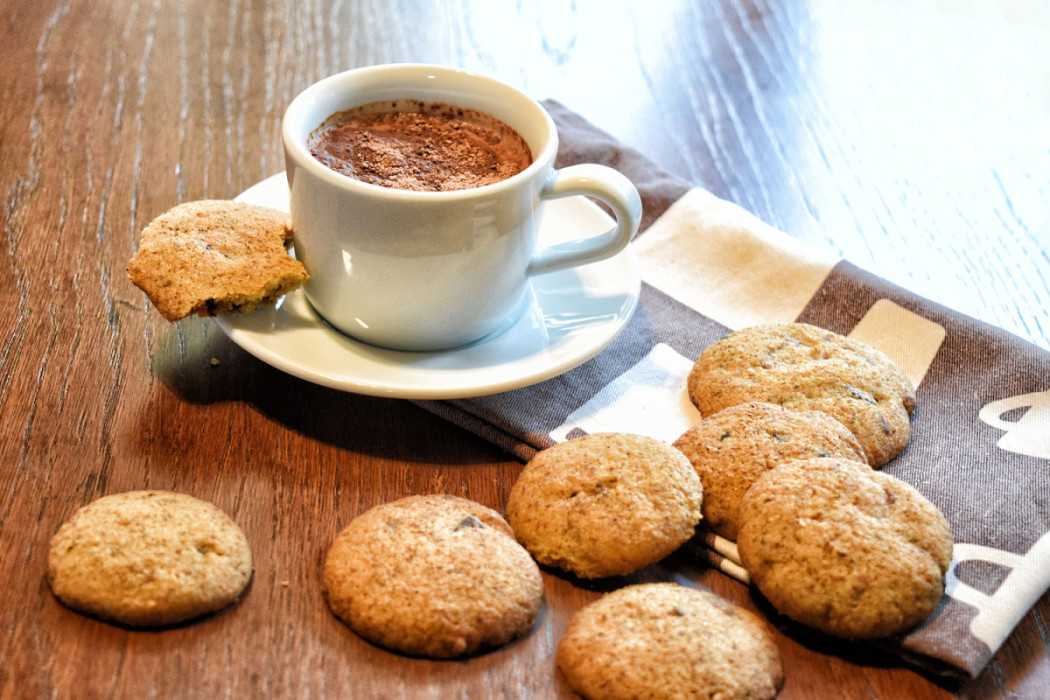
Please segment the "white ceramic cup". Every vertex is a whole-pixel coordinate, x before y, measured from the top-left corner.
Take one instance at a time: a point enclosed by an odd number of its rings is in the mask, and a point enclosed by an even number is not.
[[[413,64],[390,64],[352,70],[318,81],[296,97],[286,110],[282,127],[296,255],[312,276],[303,289],[312,306],[331,325],[353,338],[383,347],[413,351],[434,351],[468,344],[509,327],[526,309],[528,277],[608,258],[624,248],[636,232],[642,211],[637,191],[627,178],[613,169],[591,163],[553,169],[559,139],[552,118],[535,100],[496,80],[448,67]],[[404,98],[446,103],[481,111],[505,122],[522,136],[532,151],[533,163],[523,171],[501,182],[471,189],[440,192],[406,191],[364,183],[329,169],[310,154],[307,144],[310,135],[332,114],[370,103]],[[588,194],[608,204],[617,220],[614,228],[605,233],[536,250],[536,235],[544,199]]]

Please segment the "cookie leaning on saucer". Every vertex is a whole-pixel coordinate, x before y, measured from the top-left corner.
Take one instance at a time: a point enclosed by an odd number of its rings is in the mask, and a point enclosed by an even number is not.
[[[127,266],[128,278],[145,293],[164,318],[172,322],[193,314],[205,316],[221,313],[248,313],[263,305],[269,305],[310,278],[303,265],[287,253],[292,234],[287,214],[269,208],[227,200],[202,200],[179,205],[156,218],[142,232],[138,250]]]
[[[374,507],[353,519],[336,537],[327,554],[323,569],[323,590],[332,612],[362,637],[381,646],[415,656],[451,658],[502,645],[530,630],[543,600],[542,578],[538,566],[515,540],[509,526],[497,512],[475,502],[450,495],[409,496]]]
[[[950,527],[941,512],[913,487],[894,477],[853,461],[826,458],[787,463],[763,474],[746,493],[740,507],[742,524],[737,541],[739,553],[757,588],[778,611],[799,622],[832,635],[854,639],[886,637],[916,626],[931,614],[944,593],[945,575],[952,557],[953,543]]]
[[[507,517],[516,537],[540,564],[561,568],[585,579],[627,574],[666,557],[692,536],[700,517],[702,492],[698,476],[682,453],[665,442],[636,434],[598,433],[557,444],[538,453],[523,469],[508,498]]]
[[[731,540],[736,539],[740,524],[739,513],[740,502],[747,490],[762,473],[790,460],[824,457],[838,457],[855,460],[867,464],[863,450],[854,435],[838,421],[819,411],[795,411],[773,404],[758,402],[748,402],[726,408],[706,418],[685,432],[673,444],[688,458],[699,475],[703,490],[702,514],[704,524],[720,535]]]
[[[759,617],[711,593],[671,583],[652,583],[627,586],[608,594],[578,611],[572,618],[557,650],[556,663],[575,691],[587,699],[652,698],[744,698],[759,700],[775,697],[783,684],[784,677],[778,650],[768,626]]]
[[[915,387],[899,368],[880,351],[859,341],[805,323],[790,323],[754,326],[736,331],[706,348],[695,363],[688,378],[689,397],[705,417],[733,405],[750,401],[764,401],[797,410],[821,410],[843,423],[858,439],[870,464],[876,468],[884,465],[904,450],[910,440],[910,415],[916,406]]]
[[[224,608],[240,597],[252,575],[251,549],[241,529],[218,507],[188,495],[164,491],[134,491],[102,497],[78,510],[52,537],[49,556],[49,583],[55,595],[69,607],[106,619],[134,626],[162,626],[187,620]]]

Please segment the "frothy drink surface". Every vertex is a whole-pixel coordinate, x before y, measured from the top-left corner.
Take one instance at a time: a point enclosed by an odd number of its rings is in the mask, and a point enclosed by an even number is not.
[[[498,119],[481,112],[440,103],[423,103],[412,99],[391,102],[375,103],[332,115],[311,135],[308,147],[315,158],[331,169],[363,182],[397,189],[423,191],[442,191],[466,189],[495,183],[513,176],[531,164],[532,156],[529,147],[516,131]]]

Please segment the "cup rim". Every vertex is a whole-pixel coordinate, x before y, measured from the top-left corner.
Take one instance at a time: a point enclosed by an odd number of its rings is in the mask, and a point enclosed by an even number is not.
[[[282,137],[286,153],[294,157],[297,167],[302,167],[331,185],[375,196],[382,196],[408,200],[444,200],[467,199],[480,194],[496,194],[499,190],[519,187],[523,181],[536,177],[540,171],[547,169],[547,163],[552,165],[558,146],[557,129],[549,113],[537,101],[511,85],[486,75],[460,68],[435,64],[417,63],[387,63],[356,68],[333,74],[313,83],[298,93],[288,105],[282,118]],[[518,173],[503,180],[478,187],[443,191],[422,191],[393,188],[361,181],[333,170],[314,158],[304,143],[293,130],[302,119],[297,113],[306,108],[311,99],[327,90],[339,89],[338,84],[353,75],[381,74],[386,72],[430,73],[432,78],[438,75],[463,77],[511,93],[528,104],[543,118],[548,136],[540,153],[534,153],[530,165]],[[314,124],[309,125],[311,132],[322,124],[330,115],[325,115]]]

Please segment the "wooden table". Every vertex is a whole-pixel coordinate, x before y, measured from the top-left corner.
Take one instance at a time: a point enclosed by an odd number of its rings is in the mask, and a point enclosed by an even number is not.
[[[375,62],[420,61],[453,64],[503,78],[538,98],[555,98],[669,170],[743,206],[796,237],[827,248],[915,292],[990,321],[1050,349],[1050,13],[1036,2],[979,3],[753,0],[618,2],[446,2],[268,1],[2,0],[3,74],[0,97],[0,151],[4,262],[0,269],[0,567],[2,573],[0,695],[6,697],[564,697],[572,695],[552,664],[553,652],[570,614],[600,593],[545,574],[547,605],[540,626],[520,643],[464,661],[440,662],[404,658],[364,643],[328,612],[319,588],[320,561],[330,540],[354,515],[375,504],[413,493],[452,492],[501,510],[521,463],[407,402],[331,391],[284,375],[233,346],[210,319],[167,324],[124,275],[139,233],[149,220],[182,200],[229,198],[284,167],[278,126],[285,106],[298,91],[324,75]],[[49,538],[75,508],[105,494],[147,487],[183,491],[214,502],[240,522],[252,544],[257,569],[245,599],[224,613],[165,631],[134,631],[96,621],[63,607],[51,595],[45,577]],[[894,659],[820,639],[778,636],[788,677],[782,697],[1044,697],[1050,684],[1050,597],[1044,596],[978,679],[963,683],[926,677]],[[690,573],[697,582],[736,602],[754,606],[747,588],[698,564]]]

